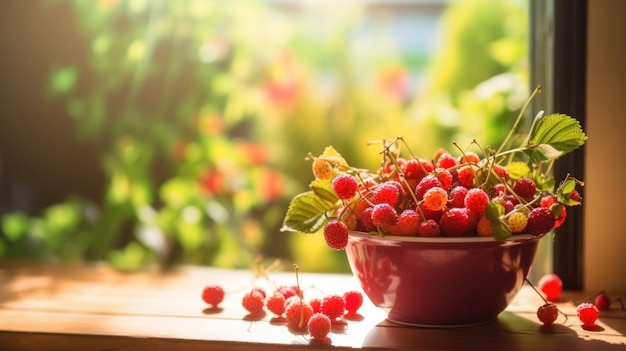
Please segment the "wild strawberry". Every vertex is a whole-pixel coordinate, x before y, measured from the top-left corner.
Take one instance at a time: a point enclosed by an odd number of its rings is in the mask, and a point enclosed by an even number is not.
[[[611,303],[612,303],[610,298],[606,293],[602,292],[595,299],[595,304],[598,310],[603,311],[608,311],[610,308]]]
[[[469,166],[465,166],[460,168],[459,168],[457,172],[457,179],[460,184],[461,185],[469,189],[470,188],[474,187],[474,181],[475,175],[473,169]]]
[[[546,300],[553,302],[558,301],[562,292],[562,288],[563,286],[562,281],[559,276],[553,273],[549,273],[541,277],[537,284],[540,291],[544,293]]]
[[[211,307],[215,308],[224,300],[225,293],[222,287],[218,285],[208,285],[203,289],[202,296],[203,301],[210,305]]]
[[[335,175],[335,171],[331,163],[324,159],[318,158],[313,161],[312,166],[312,171],[314,175],[317,179],[326,180],[331,180]]]
[[[354,177],[346,173],[341,173],[332,180],[332,189],[340,199],[345,200],[351,199],[356,193],[358,189],[358,185]]]
[[[285,311],[285,296],[279,292],[275,292],[274,294],[267,298],[265,304],[268,310],[273,313],[277,316],[282,316]]]
[[[306,328],[308,322],[311,317],[314,313],[312,307],[307,303],[303,302],[298,298],[296,301],[291,303],[286,306],[285,313],[285,317],[289,326],[293,328],[301,329]]]
[[[406,209],[399,215],[397,224],[387,227],[388,233],[392,235],[405,236],[413,236],[417,235],[417,232],[420,221],[420,215],[414,210]]]
[[[321,308],[322,298],[317,298],[317,297],[315,298],[311,298],[308,302],[309,304],[312,308],[314,312],[314,313],[321,312]]]
[[[363,300],[363,296],[360,291],[352,290],[344,293],[343,298],[345,301],[345,308],[348,315],[356,315],[358,310],[362,306]]]
[[[349,235],[347,226],[343,222],[336,220],[332,220],[324,226],[324,237],[326,242],[328,246],[336,250],[343,250],[347,245]]]
[[[452,173],[446,169],[438,168],[435,171],[437,178],[440,182],[441,183],[441,187],[445,189],[446,191],[450,189],[452,185],[454,179]]]
[[[263,314],[264,308],[263,296],[257,291],[250,291],[243,296],[242,301],[242,306],[252,315],[258,315]]]
[[[583,324],[583,327],[588,328],[595,328],[595,323],[598,317],[599,312],[596,306],[591,303],[581,303],[577,308],[577,314],[580,320]]]
[[[460,156],[458,162],[459,164],[470,163],[477,164],[481,161],[480,160],[479,156],[475,153],[470,151],[468,151],[463,154],[465,155]]]
[[[423,221],[419,224],[418,232],[417,235],[421,237],[439,237],[441,232],[441,229],[439,224],[436,220],[432,219],[428,219]]]
[[[421,200],[426,192],[430,189],[434,187],[442,187],[442,185],[438,178],[434,174],[429,174],[421,179],[417,186],[416,185],[415,194],[418,200]]]
[[[569,197],[571,200],[578,201],[578,202],[582,201],[582,198],[580,194],[577,190],[573,190],[569,195]]]
[[[465,197],[464,202],[465,207],[470,211],[478,215],[482,215],[489,202],[489,196],[485,191],[480,188],[473,188],[469,189]]]
[[[500,183],[493,185],[491,189],[490,190],[490,196],[493,198],[505,195],[506,193],[506,187],[504,184]]]
[[[396,183],[397,182],[386,182],[379,185],[376,189],[374,193],[373,201],[375,204],[386,203],[394,207],[398,201],[400,194],[400,189]]]
[[[537,315],[538,319],[542,322],[544,326],[549,326],[553,324],[556,320],[558,316],[558,309],[556,305],[549,303],[543,305],[539,307],[537,311]]]
[[[328,295],[323,298],[320,311],[327,316],[333,321],[344,315],[345,309],[345,301],[341,295],[332,295]]]
[[[277,288],[277,292],[281,294],[287,299],[293,296],[299,295],[298,294],[298,287],[294,285],[283,285],[285,286],[280,286]]]
[[[373,221],[371,214],[372,216],[373,207],[369,207],[362,211],[362,212],[358,218],[357,219],[357,227],[359,231],[366,232],[376,231],[376,226]]]
[[[484,215],[479,218],[479,219],[477,223],[476,230],[477,234],[482,237],[488,237],[493,236],[493,232],[492,225],[491,221],[485,216]]]
[[[453,187],[450,191],[449,198],[449,204],[448,206],[452,208],[458,208],[463,207],[465,206],[464,202],[468,191],[468,188],[461,186],[455,186],[457,187]]]
[[[307,329],[309,334],[315,339],[322,339],[326,338],[329,333],[331,329],[332,324],[330,318],[322,313],[314,313],[309,319],[307,323]]]
[[[450,154],[446,152],[442,152],[437,159],[436,164],[438,168],[447,169],[451,168],[457,165],[458,163],[457,159],[455,157]]]
[[[390,204],[385,203],[374,205],[371,215],[372,221],[377,227],[382,227],[384,228],[396,224],[398,220],[398,215],[395,209]]]
[[[441,227],[442,232],[448,236],[458,237],[463,235],[467,232],[469,225],[469,219],[467,209],[463,208],[453,208],[443,213],[439,223]]]
[[[511,213],[507,218],[507,223],[509,230],[513,233],[520,233],[524,232],[525,229],[528,221],[526,216],[521,212],[516,212],[518,211]]]
[[[496,165],[493,166],[493,171],[499,176],[502,181],[506,182],[510,179],[510,175],[508,171],[505,167],[496,164]]]
[[[527,226],[525,231],[529,234],[536,236],[544,234],[550,231],[554,228],[555,223],[555,219],[552,213],[549,209],[541,207],[537,207],[532,210],[528,215]]]
[[[436,186],[427,190],[423,197],[422,206],[427,209],[433,211],[438,211],[442,210],[446,206],[448,199],[448,195],[446,191],[442,188],[438,186]]]
[[[536,186],[535,182],[531,179],[527,177],[521,177],[516,180],[511,189],[519,196],[527,200],[532,199],[536,192]]]

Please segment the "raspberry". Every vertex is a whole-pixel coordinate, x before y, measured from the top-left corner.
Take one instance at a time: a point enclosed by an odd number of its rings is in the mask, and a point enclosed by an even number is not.
[[[571,200],[578,201],[578,202],[582,201],[582,198],[580,194],[577,190],[573,190],[569,195],[569,197]]]
[[[390,204],[385,203],[374,205],[371,215],[372,221],[375,226],[384,228],[393,225],[397,223],[398,219],[398,215],[395,209]]]
[[[516,212],[518,211],[511,213],[507,218],[507,223],[509,230],[513,233],[522,233],[526,227],[527,225],[527,217],[521,212]]]
[[[360,291],[352,290],[344,293],[343,298],[345,302],[345,309],[348,315],[353,316],[357,314],[358,309],[362,306],[363,300],[363,296]]]
[[[275,292],[273,295],[268,298],[267,299],[265,303],[268,310],[273,313],[277,316],[282,316],[285,311],[285,296],[279,292]]]
[[[277,290],[278,293],[280,293],[287,299],[293,296],[297,296],[298,292],[298,287],[294,285],[290,285],[292,286],[279,286]]]
[[[263,296],[257,291],[250,291],[243,296],[242,300],[242,304],[245,309],[252,315],[261,315],[264,311],[264,307]]]
[[[374,197],[373,202],[377,204],[386,203],[394,207],[398,201],[400,194],[400,189],[395,182],[386,182],[379,185],[376,189],[374,193]]]
[[[358,185],[354,177],[346,173],[341,173],[335,177],[332,181],[332,186],[333,190],[337,195],[340,199],[345,200],[351,199],[356,193],[358,189]]]
[[[472,188],[474,185],[474,179],[475,177],[474,172],[470,166],[466,166],[459,168],[457,172],[457,179],[461,185],[467,188]]]
[[[437,167],[445,169],[448,169],[453,167],[457,165],[458,163],[456,158],[450,154],[446,152],[444,152],[440,154],[440,155],[437,159],[436,163]]]
[[[388,231],[390,235],[409,236],[413,236],[417,235],[417,232],[420,221],[420,216],[415,210],[407,209],[400,214],[398,218],[398,222],[394,225],[387,227]]]
[[[451,172],[445,169],[443,169],[439,168],[435,170],[437,178],[440,182],[441,183],[441,187],[445,189],[445,190],[449,190],[451,188],[453,181],[453,177]]]
[[[536,192],[536,187],[535,182],[531,179],[527,177],[521,177],[516,180],[512,187],[513,191],[519,196],[523,198],[528,200],[533,198]]]
[[[595,304],[598,310],[603,311],[608,311],[612,302],[611,302],[610,298],[606,293],[602,292],[595,299]]]
[[[336,220],[332,220],[324,226],[324,237],[326,242],[328,246],[336,250],[342,250],[346,247],[348,240],[348,231],[347,227],[343,222]]]
[[[468,189],[462,186],[457,186],[451,189],[449,196],[449,207],[458,208],[463,207],[465,206],[464,201],[465,198],[468,191]]]
[[[335,173],[332,165],[328,160],[318,158],[313,161],[312,166],[312,171],[314,175],[317,179],[326,180],[330,180],[334,177]]]
[[[203,301],[210,305],[211,307],[215,308],[224,300],[225,293],[222,287],[218,285],[209,285],[204,288],[202,293],[202,297]]]
[[[543,305],[539,307],[537,311],[537,315],[538,319],[542,322],[544,326],[549,326],[553,324],[556,320],[558,316],[558,309],[556,305],[549,303]]]
[[[478,235],[482,237],[488,237],[493,236],[493,232],[492,225],[491,221],[485,216],[481,216],[477,223],[476,230]]]
[[[442,187],[436,186],[427,190],[423,198],[423,204],[422,202],[423,207],[429,210],[434,211],[438,211],[443,209],[446,205],[448,200],[448,196],[446,191]]]
[[[492,198],[504,195],[506,194],[506,187],[504,184],[500,183],[494,185],[493,186],[490,191],[490,195]]]
[[[439,237],[440,235],[441,229],[439,223],[433,219],[428,219],[422,222],[421,222],[419,226],[417,235],[421,237]]]
[[[257,292],[263,297],[264,300],[267,296],[265,290],[259,287],[253,287],[250,291]]]
[[[308,321],[307,326],[308,333],[315,339],[324,339],[329,333],[331,329],[331,319],[322,313],[314,313]]]
[[[506,182],[510,179],[510,175],[507,169],[504,167],[500,165],[494,165],[493,167],[493,171],[500,177],[502,181]]]
[[[442,187],[442,185],[438,178],[434,175],[430,174],[421,179],[417,186],[416,185],[415,194],[418,200],[421,200],[424,196],[426,192],[430,189],[434,187]]]
[[[537,285],[540,291],[541,291],[545,294],[546,300],[553,302],[558,301],[560,297],[562,290],[562,281],[558,275],[551,273],[552,274],[547,274],[541,277]]]
[[[442,232],[449,236],[459,237],[463,235],[467,232],[469,224],[469,219],[467,211],[465,208],[453,208],[443,213],[439,223],[441,227]]]
[[[362,212],[357,220],[357,227],[359,231],[368,232],[374,231],[376,230],[376,226],[373,221],[372,218],[373,207],[369,207],[362,211]]]
[[[555,224],[555,219],[552,213],[549,209],[541,207],[537,207],[532,210],[528,216],[528,221],[526,229],[526,233],[536,236],[541,235],[546,233],[553,229]]]
[[[312,307],[307,303],[302,302],[298,297],[298,300],[294,302],[287,305],[285,311],[285,317],[289,326],[293,328],[302,329],[306,327],[309,320],[314,313]]]
[[[312,308],[314,312],[314,313],[321,312],[321,305],[322,299],[320,298],[313,298],[309,300],[309,304]]]
[[[321,305],[321,312],[327,316],[332,320],[335,320],[343,315],[345,311],[345,301],[342,296],[333,294],[334,295],[328,295],[323,298]]]
[[[464,153],[466,154],[459,157],[459,161],[458,162],[459,164],[468,163],[478,164],[480,161],[480,159],[476,153],[469,151]]]
[[[465,197],[464,202],[465,207],[470,211],[478,215],[482,215],[489,202],[489,197],[487,193],[483,190],[479,188],[473,188],[469,189]]]
[[[577,308],[577,313],[578,317],[583,324],[583,327],[588,328],[595,328],[595,323],[598,317],[599,313],[597,307],[591,303],[581,303]]]

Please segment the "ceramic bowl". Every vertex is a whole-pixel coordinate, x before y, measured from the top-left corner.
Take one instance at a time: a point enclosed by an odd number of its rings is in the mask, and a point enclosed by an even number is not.
[[[454,238],[443,238],[398,237],[390,236],[380,237],[358,232],[351,232],[346,250],[347,257],[353,273],[371,302],[385,311],[389,321],[406,325],[429,327],[453,327],[477,325],[494,321],[500,313],[504,311],[522,287],[531,267],[540,237],[525,235],[516,235],[506,240],[478,237]]]

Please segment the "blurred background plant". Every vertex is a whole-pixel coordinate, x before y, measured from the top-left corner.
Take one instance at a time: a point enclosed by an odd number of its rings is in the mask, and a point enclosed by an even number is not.
[[[225,267],[248,267],[260,258],[294,261],[312,271],[347,271],[344,254],[328,250],[320,236],[287,234],[279,231],[290,198],[307,187],[312,177],[306,153],[318,153],[331,144],[354,164],[370,168],[378,163],[377,150],[363,152],[366,141],[403,135],[420,155],[428,157],[441,147],[450,147],[453,140],[467,146],[475,138],[485,145],[496,145],[509,129],[519,108],[528,96],[528,3],[522,0],[305,2],[285,0],[180,0],[92,0],[46,1],[35,4],[43,19],[63,10],[77,39],[73,44],[80,55],[57,61],[46,60],[47,77],[40,83],[46,99],[64,102],[63,112],[50,118],[70,120],[76,148],[94,147],[102,179],[94,182],[96,196],[86,196],[77,189],[67,189],[67,195],[53,203],[24,208],[10,191],[2,191],[0,254],[3,258],[50,259],[79,262],[104,260],[121,269],[135,269],[151,265],[198,264]],[[11,138],[7,131],[1,137],[3,187],[11,187]],[[17,115],[6,115],[1,118],[17,119]]]

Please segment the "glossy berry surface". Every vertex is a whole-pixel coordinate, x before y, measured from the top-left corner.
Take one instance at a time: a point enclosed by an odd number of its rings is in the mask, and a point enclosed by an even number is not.
[[[556,320],[558,316],[558,309],[556,305],[549,303],[543,305],[539,307],[537,311],[537,315],[538,319],[542,322],[544,326],[549,326],[553,324]]]
[[[583,323],[583,327],[590,328],[594,328],[599,313],[597,308],[594,304],[590,303],[581,303],[577,308],[577,313],[579,320]]]
[[[348,291],[343,294],[343,298],[345,302],[345,310],[348,315],[356,315],[358,310],[362,306],[363,302],[363,296],[361,292],[354,290]]]
[[[328,295],[324,297],[321,304],[320,311],[327,316],[332,320],[335,320],[344,315],[346,304],[345,306],[345,301],[342,296],[333,294],[334,295]]]
[[[336,250],[342,250],[346,247],[348,240],[348,228],[342,221],[335,220],[326,224],[324,228],[324,237],[326,242],[328,246]]]
[[[345,173],[341,173],[335,177],[332,182],[332,186],[333,190],[340,199],[344,200],[351,199],[356,193],[358,189],[358,185],[354,177]]]
[[[562,281],[559,276],[553,273],[545,275],[541,277],[537,284],[540,291],[544,293],[547,301],[553,302],[558,301],[561,295],[563,286]]]
[[[607,311],[610,309],[611,301],[610,297],[607,294],[603,292],[598,295],[595,299],[595,304],[598,310],[603,311]]]

